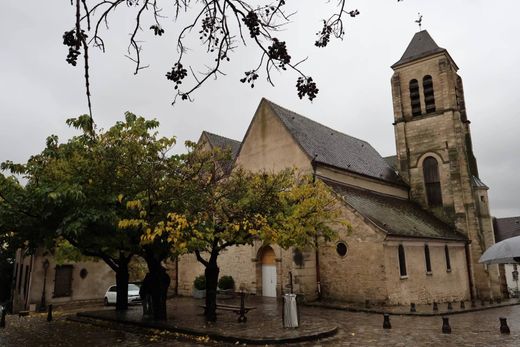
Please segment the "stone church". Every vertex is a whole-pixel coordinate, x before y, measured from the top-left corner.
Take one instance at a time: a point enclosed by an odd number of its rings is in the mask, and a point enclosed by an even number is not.
[[[487,267],[478,263],[479,256],[495,242],[486,185],[480,180],[471,141],[469,122],[465,107],[462,80],[457,73],[458,67],[446,49],[439,47],[425,30],[415,34],[402,57],[392,67],[391,87],[393,100],[396,155],[384,158],[368,143],[328,127],[264,99],[260,103],[242,141],[237,141],[203,131],[199,141],[209,146],[230,149],[234,161],[222,168],[229,171],[238,166],[255,171],[262,170],[275,171],[290,167],[295,167],[322,180],[333,190],[342,209],[342,216],[350,225],[338,230],[339,240],[327,243],[321,242],[317,249],[282,249],[276,245],[264,245],[259,242],[253,246],[232,247],[219,256],[220,275],[232,275],[238,288],[253,294],[274,297],[288,292],[291,279],[295,291],[309,300],[319,297],[356,302],[370,302],[393,305],[398,304],[442,302],[475,298],[499,298],[507,272],[501,277],[497,265]],[[61,304],[87,300],[102,300],[105,290],[116,281],[113,272],[102,261],[58,265],[49,254],[42,252],[28,256],[19,251],[16,258],[13,282],[13,306],[16,311],[34,309],[43,303]],[[194,278],[205,271],[192,255],[185,255],[171,266],[172,291],[185,295],[191,295]]]
[[[472,148],[470,125],[465,107],[462,80],[457,73],[458,67],[446,49],[439,47],[425,29],[415,34],[401,58],[392,67],[391,85],[393,101],[396,155],[384,158],[368,143],[328,127],[264,99],[260,102],[242,142],[205,132],[199,140],[207,145],[230,149],[234,157],[234,166],[256,171],[261,170],[275,171],[290,167],[295,167],[320,179],[332,189],[342,207],[342,217],[351,225],[338,230],[339,239],[328,243],[322,242],[317,249],[282,249],[276,245],[241,246],[228,249],[219,256],[220,275],[232,275],[237,286],[257,295],[278,296],[288,291],[291,278],[295,292],[310,300],[319,297],[358,302],[370,301],[387,304],[429,303],[480,298],[496,298],[501,296],[501,280],[497,266],[484,266],[477,262],[483,251],[495,242],[486,185],[479,179],[477,164]],[[178,293],[190,295],[196,275],[203,274],[203,268],[191,254],[178,259]]]

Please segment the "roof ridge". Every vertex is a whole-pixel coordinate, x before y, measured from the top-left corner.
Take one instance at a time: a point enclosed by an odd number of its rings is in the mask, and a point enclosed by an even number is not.
[[[347,136],[351,138],[365,143],[371,146],[372,147],[370,143],[366,141],[348,134],[342,132],[332,128],[328,126],[318,122],[306,116],[300,114],[296,112],[282,106],[266,98],[262,98],[270,104],[280,108],[299,117],[303,118],[312,122],[318,125],[328,129],[342,135]]]
[[[239,143],[241,143],[241,141],[237,140],[224,136],[214,133],[210,132],[206,130],[203,130],[202,132],[212,136],[216,136],[227,140],[233,141]]]
[[[504,217],[498,218],[500,217],[495,217],[496,220],[520,220],[520,216],[515,216],[511,217]]]

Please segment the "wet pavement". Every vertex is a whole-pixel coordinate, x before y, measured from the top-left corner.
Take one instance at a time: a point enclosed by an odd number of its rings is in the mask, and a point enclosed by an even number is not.
[[[206,335],[213,339],[221,341],[261,344],[274,343],[285,343],[298,341],[315,340],[319,337],[330,336],[335,334],[337,330],[337,324],[333,321],[321,318],[320,316],[304,310],[301,315],[301,323],[298,329],[284,329],[282,322],[282,301],[272,298],[251,296],[246,299],[246,306],[255,307],[247,315],[247,323],[241,323],[237,321],[238,316],[235,312],[217,310],[217,322],[213,323],[206,322],[203,313],[204,300],[200,300],[184,297],[179,297],[168,301],[168,322],[156,322],[142,317],[142,311],[140,307],[130,309],[124,312],[117,312],[113,310],[94,311],[82,313],[80,318],[98,319],[112,321],[125,321],[132,325],[148,327],[196,335]],[[232,305],[238,308],[240,304],[239,298],[219,299],[220,304]]]
[[[337,335],[326,339],[298,344],[300,346],[441,346],[445,347],[458,346],[520,346],[520,306],[511,306],[449,316],[452,334],[441,334],[442,321],[441,317],[401,316],[391,315],[392,330],[382,330],[383,318],[381,314],[350,312],[314,307],[301,307],[302,320],[312,317],[318,317],[324,321],[331,322],[338,325],[339,329]],[[25,346],[29,347],[50,346],[160,346],[233,345],[208,341],[205,337],[192,338],[172,333],[98,321],[93,325],[67,321],[64,316],[58,314],[57,319],[50,323],[45,321],[45,315],[37,315],[30,317],[8,316],[6,329],[0,329],[0,346]],[[266,335],[270,333],[259,320],[250,319],[246,324],[257,330],[258,335]],[[499,328],[499,317],[507,317],[511,335],[501,335]],[[226,312],[218,317],[223,330],[227,319],[235,321],[236,317],[232,312]],[[273,309],[273,315],[267,316],[264,320],[274,320],[281,325],[281,318],[275,314]],[[171,320],[179,319],[182,312],[172,313]],[[172,308],[175,304],[175,299],[169,302]]]
[[[204,339],[196,339],[154,330],[131,328],[112,324],[107,326],[101,322],[94,325],[71,322],[66,319],[67,316],[57,313],[53,322],[46,322],[46,314],[36,314],[29,317],[7,316],[5,329],[0,329],[0,346],[5,347],[78,347],[117,346],[126,347],[149,346],[198,346],[206,344]],[[208,345],[216,345],[214,342]]]
[[[414,311],[411,306],[387,306],[368,303],[353,303],[331,300],[325,300],[312,302],[307,304],[309,306],[335,309],[356,312],[378,313],[380,314],[387,313],[391,315],[435,316],[440,316],[479,311],[495,308],[516,305],[520,305],[519,299],[516,298],[496,301],[487,300],[463,301],[446,303],[427,304],[417,305],[413,304]]]

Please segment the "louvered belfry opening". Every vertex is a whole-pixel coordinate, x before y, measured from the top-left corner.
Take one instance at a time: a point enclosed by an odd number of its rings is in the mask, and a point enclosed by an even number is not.
[[[440,179],[439,171],[438,167],[438,163],[436,159],[432,157],[427,157],[423,163],[423,168],[424,180],[426,189],[428,205],[431,207],[440,206],[442,205],[442,199]]]
[[[412,113],[413,116],[417,116],[421,115],[421,106],[419,88],[419,84],[417,80],[416,79],[412,79],[409,84],[410,98],[411,103]]]
[[[426,75],[423,79],[423,86],[425,105],[426,109],[426,113],[430,113],[435,112],[436,108],[435,105],[435,101],[433,85],[432,77],[430,75]]]

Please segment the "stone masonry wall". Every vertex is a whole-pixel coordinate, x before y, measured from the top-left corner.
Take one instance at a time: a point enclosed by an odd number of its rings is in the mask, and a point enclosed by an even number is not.
[[[428,241],[432,272],[427,274],[424,248],[425,242],[406,240],[400,241],[387,241],[384,247],[387,293],[388,291],[388,303],[394,305],[408,305],[412,303],[422,304],[436,302],[443,302],[469,300],[469,283],[466,262],[464,244],[460,243],[448,243],[451,266],[451,271],[447,270],[444,247],[446,243]],[[407,275],[404,279],[400,275],[398,253],[398,244],[403,244],[405,252]]]
[[[350,208],[344,207],[342,211],[342,218],[350,223],[351,233],[343,226],[339,231],[339,241],[347,243],[347,255],[342,257],[336,253],[336,242],[330,242],[320,247],[320,267],[323,296],[327,298],[356,302],[363,302],[367,299],[374,301],[385,302],[387,297],[385,281],[385,274],[383,252],[383,242],[385,235],[370,225],[368,221]]]

